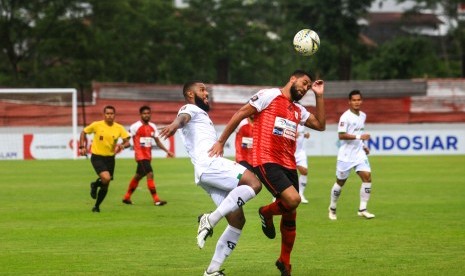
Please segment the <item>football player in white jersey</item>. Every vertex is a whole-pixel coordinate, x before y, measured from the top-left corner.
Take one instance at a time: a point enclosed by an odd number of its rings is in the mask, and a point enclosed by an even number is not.
[[[199,223],[197,241],[199,248],[203,248],[207,237],[212,236],[214,226],[219,222],[221,218],[225,217],[228,223],[226,228],[216,244],[216,248],[210,264],[204,272],[204,276],[211,275],[225,275],[220,269],[227,256],[231,254],[237,243],[245,223],[245,219],[242,207],[247,201],[255,197],[260,191],[262,186],[257,177],[243,166],[231,160],[221,157],[210,157],[208,151],[217,140],[217,134],[213,124],[207,113],[209,109],[208,92],[205,84],[199,81],[192,81],[184,84],[183,93],[187,104],[180,108],[178,115],[172,123],[161,130],[160,137],[165,138],[172,136],[178,129],[182,129],[181,138],[194,166],[195,176],[195,183],[206,191],[217,206],[216,210],[210,213],[206,213],[199,216]]]
[[[367,211],[367,204],[369,200],[371,191],[371,168],[368,159],[369,149],[363,142],[370,139],[370,134],[364,132],[366,114],[360,110],[362,102],[362,96],[360,90],[354,90],[349,93],[349,109],[343,113],[339,120],[338,129],[338,133],[341,144],[338,152],[336,174],[336,181],[331,190],[331,197],[329,209],[329,219],[333,220],[337,220],[336,212],[337,202],[340,196],[342,188],[350,174],[352,168],[359,176],[362,182],[360,192],[360,203],[357,215],[369,219],[374,218],[375,215]]]
[[[299,193],[301,197],[301,203],[307,204],[309,202],[304,195],[304,192],[307,185],[308,165],[308,159],[307,154],[305,148],[305,139],[308,139],[310,137],[310,133],[306,131],[304,126],[299,124],[297,128],[296,150],[295,154],[297,169],[299,173]]]

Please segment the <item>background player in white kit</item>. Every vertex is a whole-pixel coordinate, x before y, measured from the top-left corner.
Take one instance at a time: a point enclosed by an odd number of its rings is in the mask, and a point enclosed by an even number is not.
[[[329,209],[329,217],[332,221],[337,219],[336,212],[337,202],[340,196],[342,188],[350,174],[352,167],[356,172],[362,181],[360,192],[360,203],[357,215],[369,219],[374,218],[375,215],[367,211],[367,204],[370,197],[371,189],[371,168],[368,159],[369,149],[364,145],[364,141],[370,139],[370,134],[364,132],[366,114],[359,109],[362,103],[362,96],[360,90],[354,90],[349,93],[349,110],[345,111],[340,118],[338,126],[339,139],[341,143],[339,150],[337,159],[336,180],[331,190],[331,199]]]
[[[181,137],[194,166],[195,176],[195,183],[204,189],[210,196],[217,206],[216,210],[209,214],[200,215],[197,242],[199,248],[203,248],[206,238],[213,234],[213,228],[223,216],[229,223],[217,243],[215,252],[209,266],[205,271],[203,275],[225,275],[220,269],[227,256],[231,254],[237,243],[246,220],[242,208],[246,202],[256,196],[261,191],[261,184],[254,174],[243,166],[226,158],[218,157],[209,157],[208,151],[217,140],[217,133],[207,113],[209,109],[208,92],[204,83],[197,81],[193,81],[184,84],[183,93],[187,104],[180,108],[177,118],[160,132],[160,137],[166,138],[175,134],[178,128],[182,129]]]
[[[308,165],[308,159],[307,154],[305,148],[305,139],[308,139],[310,137],[310,133],[306,131],[306,128],[302,125],[299,124],[297,129],[296,148],[295,156],[296,160],[297,169],[299,173],[299,193],[301,197],[301,203],[307,204],[308,202],[304,195],[304,192],[307,185]]]

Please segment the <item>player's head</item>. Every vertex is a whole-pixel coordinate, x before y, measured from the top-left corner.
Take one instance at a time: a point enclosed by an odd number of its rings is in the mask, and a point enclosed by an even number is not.
[[[104,120],[106,123],[111,125],[114,121],[116,111],[114,107],[110,105],[108,105],[104,107],[103,112],[104,116]]]
[[[205,111],[208,112],[210,108],[208,98],[209,94],[208,92],[205,84],[199,81],[189,81],[184,84],[183,89],[183,93],[184,97],[188,103],[194,104]]]
[[[140,107],[139,112],[142,121],[144,121],[146,123],[150,121],[151,117],[151,108],[149,106],[143,105],[145,106]]]
[[[291,74],[289,82],[291,83],[290,91],[292,101],[299,101],[307,92],[311,87],[312,83],[312,78],[311,74],[303,70],[297,69],[299,70],[296,70]]]
[[[351,110],[356,111],[360,110],[360,107],[362,103],[363,99],[362,100],[362,95],[360,90],[352,90],[349,94],[349,105]]]

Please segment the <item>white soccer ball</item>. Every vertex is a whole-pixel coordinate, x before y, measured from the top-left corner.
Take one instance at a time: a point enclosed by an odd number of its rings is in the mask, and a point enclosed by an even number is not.
[[[293,40],[293,45],[296,51],[300,54],[304,56],[310,56],[316,53],[319,48],[320,44],[320,40],[318,34],[314,31],[310,29],[303,29],[296,33]]]

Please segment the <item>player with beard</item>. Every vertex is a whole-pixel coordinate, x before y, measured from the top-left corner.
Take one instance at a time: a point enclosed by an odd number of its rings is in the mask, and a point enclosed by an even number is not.
[[[290,275],[291,271],[290,256],[295,240],[296,232],[296,209],[301,202],[295,156],[297,128],[298,124],[320,131],[325,130],[326,124],[324,102],[323,98],[324,90],[324,83],[321,79],[313,82],[309,73],[301,70],[296,70],[291,75],[285,86],[281,88],[273,88],[260,90],[249,101],[235,113],[228,123],[219,139],[210,150],[210,156],[222,156],[225,143],[240,121],[254,114],[253,149],[253,165],[255,173],[276,200],[270,204],[259,208],[258,212],[262,223],[262,229],[267,238],[274,239],[276,234],[272,216],[281,215],[280,225],[281,237],[281,253],[276,263],[277,268],[281,271],[281,275]],[[313,115],[297,102],[311,89],[316,97],[316,111]]]
[[[213,212],[202,214],[199,218],[197,241],[199,248],[203,248],[207,237],[212,236],[214,226],[225,216],[228,224],[217,243],[215,251],[210,264],[203,275],[225,275],[220,269],[226,258],[231,254],[237,243],[245,223],[245,219],[242,207],[247,201],[255,197],[261,191],[261,184],[254,174],[241,165],[228,159],[220,157],[210,157],[208,151],[217,140],[217,134],[213,124],[207,113],[209,111],[208,92],[205,84],[199,81],[192,81],[185,84],[183,88],[183,94],[187,104],[181,107],[175,120],[160,132],[160,137],[165,139],[175,134],[178,128],[182,130],[181,135],[182,140],[194,166],[195,177],[195,183],[204,189],[218,207]]]

